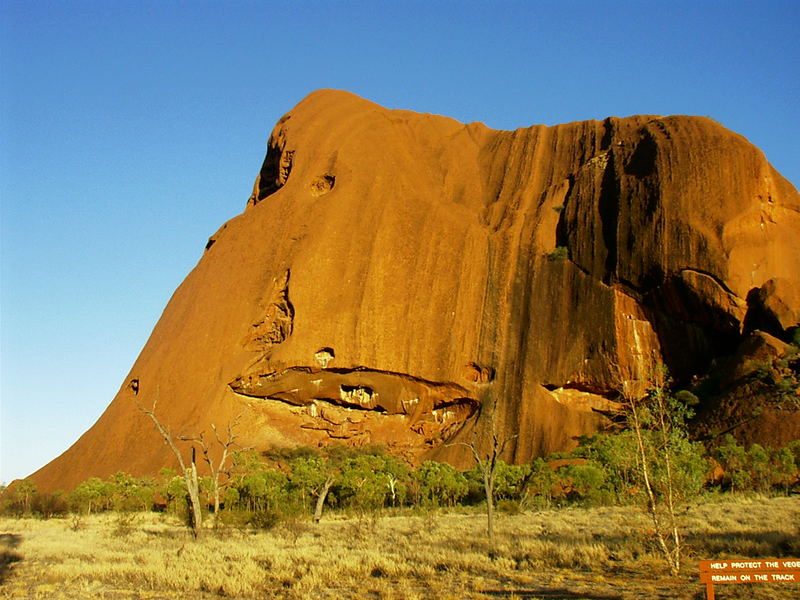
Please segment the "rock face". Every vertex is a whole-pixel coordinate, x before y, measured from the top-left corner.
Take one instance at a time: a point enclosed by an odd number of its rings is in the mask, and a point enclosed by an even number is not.
[[[465,449],[449,442],[517,434],[505,459],[519,461],[573,445],[575,437],[604,426],[621,379],[644,379],[653,359],[663,360],[678,380],[704,373],[719,356],[730,355],[753,329],[786,340],[800,313],[800,196],[747,140],[706,118],[638,116],[500,131],[436,116],[383,108],[345,92],[326,90],[311,94],[278,122],[269,140],[267,155],[245,210],[211,237],[201,260],[173,296],[126,381],[102,417],[68,451],[33,476],[42,489],[66,489],[93,475],[104,477],[120,469],[141,475],[175,462],[137,403],[151,407],[174,433],[195,434],[244,414],[239,431],[242,443],[263,449],[274,445],[381,444],[410,460],[442,459],[466,466]],[[800,435],[800,421],[785,420],[790,435]]]

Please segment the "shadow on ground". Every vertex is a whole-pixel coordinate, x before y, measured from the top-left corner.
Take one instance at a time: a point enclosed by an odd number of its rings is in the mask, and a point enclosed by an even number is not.
[[[601,595],[572,592],[564,589],[515,589],[513,590],[483,590],[481,593],[491,597],[502,598],[511,598],[545,600],[622,600],[622,596],[612,595]]]
[[[22,540],[21,536],[14,534],[4,533],[0,535],[0,585],[4,583],[10,571],[11,565],[22,560],[22,556],[14,550],[19,546]]]

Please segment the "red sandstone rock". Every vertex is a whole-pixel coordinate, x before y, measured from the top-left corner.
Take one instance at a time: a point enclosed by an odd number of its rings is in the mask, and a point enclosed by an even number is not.
[[[302,444],[382,444],[411,460],[435,458],[467,465],[464,447],[443,444],[489,433],[518,434],[505,459],[519,461],[573,445],[575,437],[601,427],[614,399],[615,373],[642,379],[652,356],[665,360],[677,379],[704,372],[715,357],[732,353],[748,329],[768,327],[773,335],[783,336],[800,315],[800,195],[746,139],[706,118],[639,116],[498,131],[437,116],[383,108],[348,93],[326,90],[313,93],[279,121],[270,137],[267,155],[246,208],[210,238],[202,259],[175,293],[118,394],[96,424],[66,452],[33,476],[41,489],[66,489],[91,476],[106,476],[120,469],[136,474],[153,473],[174,460],[149,421],[136,408],[158,400],[157,413],[173,432],[190,434],[225,424],[244,409],[240,441],[257,448]],[[800,433],[797,419],[784,419],[784,427]]]

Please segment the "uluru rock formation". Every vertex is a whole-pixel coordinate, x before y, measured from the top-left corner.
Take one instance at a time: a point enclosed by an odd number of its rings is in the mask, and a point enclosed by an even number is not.
[[[620,379],[643,380],[653,360],[663,360],[677,380],[689,381],[734,358],[753,337],[789,341],[800,316],[800,196],[751,143],[708,118],[640,116],[499,131],[438,116],[384,108],[346,92],[325,90],[312,93],[279,121],[269,138],[267,155],[245,210],[212,236],[200,261],[175,293],[116,397],[94,426],[65,453],[33,475],[41,489],[68,489],[86,478],[123,470],[136,474],[152,473],[175,460],[137,404],[152,407],[173,433],[196,434],[243,414],[239,427],[241,443],[258,448],[295,445],[380,444],[412,461],[434,458],[467,465],[466,449],[450,442],[517,434],[505,459],[519,461],[574,445],[574,437],[602,428],[613,410]],[[783,411],[778,436],[799,437],[797,413]],[[777,435],[772,409],[749,421],[750,435],[758,436],[758,422],[772,423],[769,436]],[[703,407],[710,422],[720,418],[722,401]]]

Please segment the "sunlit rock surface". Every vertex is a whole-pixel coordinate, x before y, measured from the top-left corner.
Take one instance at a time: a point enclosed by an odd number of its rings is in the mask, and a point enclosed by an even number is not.
[[[269,139],[266,158],[245,209],[210,238],[200,261],[175,293],[117,396],[95,425],[64,454],[34,475],[42,489],[67,489],[90,476],[106,476],[114,472],[151,473],[175,461],[136,403],[152,407],[173,433],[194,434],[242,413],[240,443],[262,449],[285,445],[382,444],[413,462],[436,457],[464,467],[470,458],[458,441],[516,435],[504,459],[518,461],[575,445],[575,437],[602,428],[615,409],[620,379],[645,380],[652,360],[664,360],[678,381],[704,374],[756,329],[786,341],[800,314],[800,197],[747,140],[707,118],[638,116],[500,131],[437,116],[383,108],[346,92],[323,90],[310,95],[279,121]],[[780,435],[799,437],[796,415],[780,415]],[[776,420],[767,409],[761,417],[774,434]],[[750,436],[759,437],[758,420],[750,424]]]

